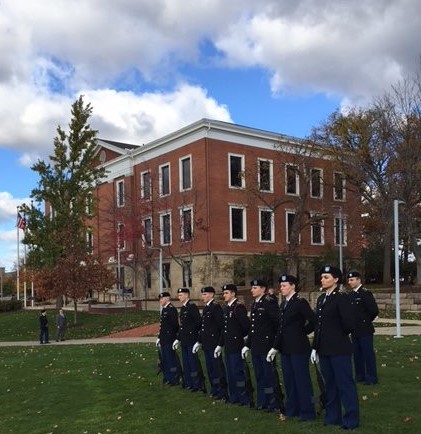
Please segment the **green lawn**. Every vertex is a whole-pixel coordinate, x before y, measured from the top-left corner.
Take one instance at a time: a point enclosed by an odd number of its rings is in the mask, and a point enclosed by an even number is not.
[[[156,350],[153,344],[103,344],[99,345],[5,347],[0,349],[0,376],[1,398],[0,413],[1,433],[31,434],[64,433],[68,434],[143,433],[201,433],[275,433],[279,432],[295,434],[335,433],[339,430],[334,427],[323,427],[320,415],[315,422],[303,424],[291,419],[281,423],[275,414],[262,413],[251,409],[216,402],[204,395],[185,391],[178,387],[163,386],[161,377],[156,375]],[[421,394],[420,337],[397,339],[375,336],[375,344],[377,352],[380,384],[376,386],[359,386],[362,427],[357,432],[386,434],[421,433]]]
[[[77,317],[78,321],[76,325],[73,324],[73,312],[66,311],[68,322],[67,338],[71,339],[78,339],[105,336],[111,333],[153,323],[159,322],[159,313],[146,311],[118,313],[107,315],[90,314],[83,312],[78,312]],[[40,311],[36,310],[22,310],[13,312],[0,313],[0,341],[19,341],[38,340],[39,336],[39,317]],[[55,319],[56,311],[46,311],[49,321],[50,337],[51,341],[55,339]]]

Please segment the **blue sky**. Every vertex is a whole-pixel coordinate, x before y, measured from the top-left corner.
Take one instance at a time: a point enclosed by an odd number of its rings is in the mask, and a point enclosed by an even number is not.
[[[139,144],[145,143],[204,117],[212,118],[303,138],[335,110],[351,105],[363,105],[389,90],[390,86],[419,70],[419,42],[421,38],[421,3],[417,0],[367,0],[361,3],[342,0],[223,0],[126,0],[122,2],[105,2],[98,0],[44,0],[37,2],[22,0],[1,0],[0,5],[0,188],[0,266],[10,270],[16,260],[16,206],[27,200],[38,179],[29,167],[39,158],[46,159],[51,152],[57,125],[67,128],[71,105],[81,93],[94,107],[92,126],[99,130],[99,137]]]

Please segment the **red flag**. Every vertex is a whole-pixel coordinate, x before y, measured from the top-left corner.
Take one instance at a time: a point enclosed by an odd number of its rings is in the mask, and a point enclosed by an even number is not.
[[[26,230],[27,226],[27,222],[25,216],[22,216],[18,211],[17,218],[17,225],[16,223],[17,228],[24,230]]]

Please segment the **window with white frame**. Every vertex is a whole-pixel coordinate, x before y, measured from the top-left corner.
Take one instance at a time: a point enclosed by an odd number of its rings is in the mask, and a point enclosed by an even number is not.
[[[193,225],[193,221],[192,208],[184,208],[180,209],[180,218],[181,236],[181,240],[187,242],[192,240]]]
[[[345,200],[345,188],[346,186],[345,181],[345,177],[344,173],[340,172],[334,172],[334,200],[343,201]]]
[[[245,162],[244,155],[228,154],[229,162],[229,187],[234,188],[244,188],[245,186],[244,176],[243,176],[245,168]]]
[[[274,214],[272,210],[268,209],[259,209],[259,242],[274,242]]]
[[[93,252],[94,245],[93,244],[94,239],[93,238],[93,232],[91,227],[87,228],[86,234],[87,252],[90,254],[94,253]]]
[[[179,160],[179,171],[180,187],[180,191],[183,191],[188,190],[192,188],[192,167],[191,156],[187,156],[182,158]]]
[[[152,220],[149,216],[149,218],[145,218],[143,221],[143,230],[144,232],[142,236],[142,239],[144,246],[152,246]]]
[[[285,190],[286,194],[297,195],[299,195],[299,175],[297,166],[291,164],[287,164],[285,167]]]
[[[116,181],[116,201],[117,207],[124,207],[125,203],[125,195],[124,180],[118,180],[120,181]]]
[[[343,217],[345,216],[335,216],[334,221],[334,231],[335,245],[338,246],[346,246],[347,244],[347,225],[346,218]]]
[[[152,192],[151,176],[151,172],[149,171],[145,171],[140,174],[141,179],[141,198],[145,200],[151,200]]]
[[[85,205],[85,211],[87,216],[92,216],[93,212],[93,195],[91,191],[87,196],[86,198]]]
[[[160,196],[165,196],[170,194],[170,167],[169,163],[159,166],[159,186]]]
[[[183,261],[183,279],[182,286],[185,287],[192,287],[192,272],[191,261],[185,260],[187,261]]]
[[[235,241],[246,241],[247,237],[246,236],[246,211],[245,207],[239,206],[230,206],[229,211],[230,209],[230,240]]]
[[[296,217],[295,211],[286,211],[286,239],[287,243],[290,243],[291,242],[291,238],[293,227],[295,221],[295,217]]]
[[[322,198],[323,194],[322,176],[323,174],[322,170],[317,168],[312,168],[311,171],[310,185],[311,183],[310,192],[312,198]]]
[[[312,222],[311,225],[311,244],[314,245],[323,245],[324,243],[324,219],[320,218],[318,213],[311,213]]]
[[[117,226],[117,245],[120,250],[125,250],[126,246],[125,245],[125,225],[122,223],[118,223]]]
[[[258,183],[260,191],[269,192],[273,192],[273,164],[272,160],[262,159],[258,159]]]
[[[172,213],[168,212],[160,215],[160,237],[161,245],[170,245],[172,240],[171,233],[171,214]]]
[[[162,266],[162,284],[163,288],[171,288],[170,269],[170,263],[163,263]]]

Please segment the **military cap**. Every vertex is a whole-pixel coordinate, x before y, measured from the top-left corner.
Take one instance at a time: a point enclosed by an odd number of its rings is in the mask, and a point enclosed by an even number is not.
[[[208,287],[202,287],[200,291],[201,291],[202,295],[204,293],[215,293],[215,289],[211,286],[206,286]]]
[[[320,271],[320,274],[330,274],[335,278],[341,279],[342,277],[342,271],[337,267],[335,267],[330,265],[326,265],[322,267]]]
[[[158,298],[169,297],[171,297],[170,293],[166,291],[159,293]]]
[[[190,294],[190,290],[187,288],[178,288],[177,292],[178,294],[181,293],[185,293]]]
[[[267,288],[267,286],[268,286],[266,281],[262,279],[253,279],[250,283],[251,286],[259,286]]]
[[[350,278],[361,278],[361,274],[357,271],[350,271],[347,275],[348,280]]]
[[[237,286],[233,284],[227,284],[222,287],[222,291],[226,291],[226,290],[231,292],[235,292],[233,293],[237,294]]]
[[[290,282],[288,283],[293,284],[297,285],[298,284],[298,280],[295,276],[286,274],[281,274],[279,278],[279,283],[286,282]]]

